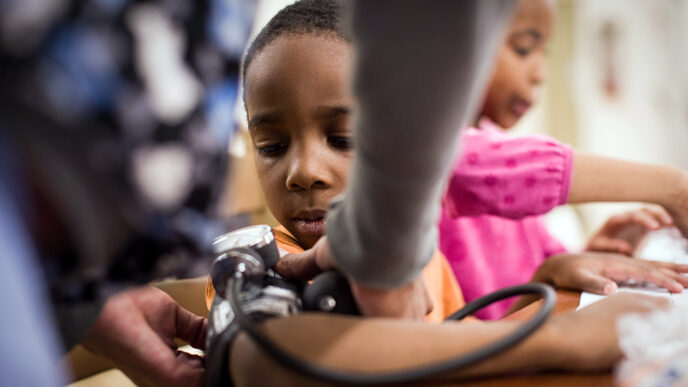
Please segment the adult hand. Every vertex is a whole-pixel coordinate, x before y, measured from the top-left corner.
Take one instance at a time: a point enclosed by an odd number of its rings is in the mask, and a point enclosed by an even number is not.
[[[353,296],[362,315],[372,317],[385,317],[421,319],[433,309],[433,301],[429,293],[423,276],[419,275],[415,280],[403,286],[392,289],[378,289],[361,284],[350,278],[349,282]],[[276,271],[286,278],[303,281],[308,281],[322,272],[337,269],[325,235],[310,249],[300,254],[288,254],[282,257],[275,267]]]
[[[587,251],[594,251],[615,252],[627,255],[633,255],[642,239],[651,231],[659,229],[663,227],[673,226],[673,219],[665,209],[659,206],[650,206],[636,211],[631,211],[616,215],[610,218],[600,230],[594,235],[590,239],[586,248]]]
[[[668,301],[662,298],[628,293],[619,293],[611,296],[575,312],[553,317],[546,326],[549,340],[557,343],[556,348],[549,354],[552,368],[587,371],[608,370],[623,356],[618,345],[618,335],[616,329],[616,321],[620,315],[634,313],[639,314],[669,307]]]
[[[205,372],[201,358],[178,351],[174,339],[178,338],[187,342],[194,347],[204,350],[207,326],[207,321],[178,306],[170,296],[155,287],[145,287],[117,294],[108,300],[95,324],[86,335],[82,343],[88,349],[109,359],[136,384],[140,386],[199,386],[203,384]]]
[[[688,272],[688,265],[649,261],[629,258],[619,254],[586,252],[581,254],[562,254],[551,257],[544,262],[538,269],[532,280],[551,284],[556,287],[585,291],[600,294],[611,294],[617,290],[617,283],[632,280],[649,283],[665,288],[671,292],[681,292],[688,284],[688,277],[681,275]]]

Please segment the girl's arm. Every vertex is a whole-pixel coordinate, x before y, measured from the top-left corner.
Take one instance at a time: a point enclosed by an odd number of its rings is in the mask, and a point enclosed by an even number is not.
[[[654,203],[662,206],[668,211],[683,234],[688,236],[688,173],[674,166],[644,164],[614,159],[577,152],[574,157],[571,187],[569,195],[569,203],[576,203],[614,201],[618,202],[631,201]]]
[[[491,215],[514,219],[546,213],[555,207],[568,201],[573,165],[574,153],[572,148],[548,136],[540,135],[513,137],[502,131],[485,119],[478,128],[465,129],[461,135],[462,152],[452,167],[444,200],[445,211],[452,217]]]
[[[432,324],[408,320],[392,319],[368,319],[322,314],[304,314],[289,318],[269,320],[263,324],[264,331],[283,348],[302,359],[328,367],[359,372],[390,371],[410,368],[445,360],[480,348],[511,333],[519,323],[510,321]],[[611,296],[578,312],[554,317],[524,342],[497,356],[461,372],[449,373],[441,378],[450,380],[528,370],[560,369],[584,371],[608,370],[622,355],[618,348],[615,321],[620,314],[646,312],[667,304],[663,299],[625,294]],[[230,350],[230,368],[235,384],[239,386],[285,385],[322,386],[324,382],[307,378],[276,363],[260,349],[245,334],[241,334]]]
[[[541,135],[514,137],[488,125],[481,130],[466,129],[460,138],[464,150],[452,169],[444,204],[453,216],[476,216],[488,214],[514,219],[543,214],[560,204],[608,201],[619,202],[632,201],[659,204],[668,210],[684,233],[688,230],[688,174],[677,167],[629,162],[572,150],[568,145],[561,143],[550,137]]]

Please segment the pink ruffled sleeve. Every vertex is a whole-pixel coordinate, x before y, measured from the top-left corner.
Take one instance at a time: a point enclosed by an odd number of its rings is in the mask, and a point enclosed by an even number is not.
[[[548,136],[540,135],[521,137],[510,137],[492,124],[482,121],[480,129],[472,128],[464,130],[461,136],[462,151],[457,162],[452,170],[444,204],[450,215],[454,217],[464,216],[493,215],[515,219],[546,213],[556,206],[567,202],[572,174],[573,152],[571,147],[561,143]]]

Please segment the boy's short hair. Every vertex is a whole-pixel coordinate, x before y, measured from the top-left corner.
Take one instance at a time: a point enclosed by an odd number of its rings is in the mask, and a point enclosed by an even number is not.
[[[281,36],[287,34],[304,35],[302,34],[332,35],[347,42],[351,42],[350,29],[346,15],[348,9],[349,1],[345,0],[301,0],[284,8],[276,14],[258,34],[249,47],[242,63],[242,72],[244,79],[247,69],[255,56],[276,39]]]

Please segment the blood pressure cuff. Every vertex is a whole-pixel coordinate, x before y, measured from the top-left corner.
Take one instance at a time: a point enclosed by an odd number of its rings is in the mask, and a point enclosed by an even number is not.
[[[206,385],[213,387],[217,387],[232,386],[229,363],[229,354],[233,343],[242,329],[235,318],[229,302],[221,297],[215,296],[210,312],[208,322],[208,328],[206,349],[204,358],[206,371]],[[267,319],[277,317],[273,314],[268,314],[260,312],[254,312],[250,314],[253,320],[258,323]]]
[[[204,358],[206,371],[206,382],[208,386],[233,386],[229,371],[229,351],[236,337],[241,329],[235,318],[228,300],[215,296],[210,312],[208,322],[208,339]]]

